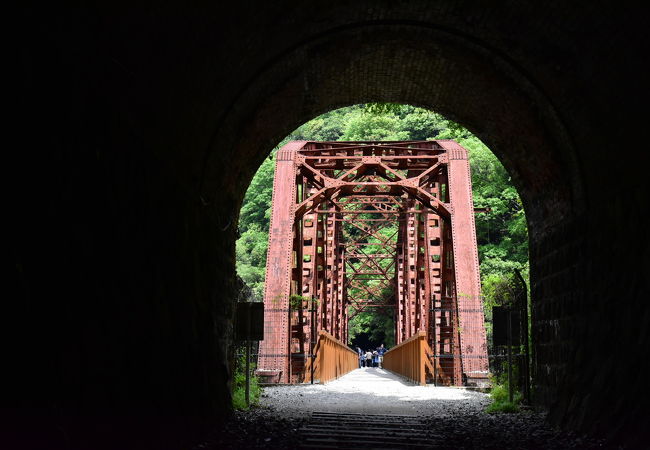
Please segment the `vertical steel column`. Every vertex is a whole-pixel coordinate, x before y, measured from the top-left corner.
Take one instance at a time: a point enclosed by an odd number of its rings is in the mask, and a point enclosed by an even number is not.
[[[428,302],[426,312],[428,319],[425,329],[427,333],[428,341],[433,353],[434,377],[434,383],[441,383],[445,378],[441,372],[440,353],[442,310],[442,283],[443,276],[441,268],[442,241],[441,237],[440,216],[432,212],[424,213],[424,242],[425,268],[427,276],[427,298]],[[433,181],[428,184],[428,191],[435,197],[440,199],[440,181]]]
[[[311,335],[310,331],[311,325],[307,322],[311,314],[307,315],[307,310],[311,308],[310,298],[319,296],[318,288],[319,280],[317,268],[318,264],[318,229],[317,214],[305,214],[299,222],[301,233],[298,237],[298,245],[301,250],[298,256],[297,270],[301,275],[300,288],[293,300],[292,323],[291,363],[293,382],[302,382],[302,373],[306,363],[306,354],[311,345],[306,345]],[[301,190],[303,199],[312,194],[316,190],[306,178],[302,177]]]
[[[426,215],[425,234],[425,253],[428,271],[429,322],[426,330],[430,347],[432,349],[434,358],[433,364],[436,371],[440,366],[440,350],[439,345],[441,338],[440,333],[440,329],[442,317],[441,312],[442,305],[441,298],[442,275],[440,257],[442,246],[440,231],[440,216],[430,213]],[[439,384],[438,375],[436,372],[434,382]]]
[[[324,258],[325,284],[324,291],[321,297],[324,301],[330,302],[333,306],[333,310],[338,312],[338,294],[335,288],[336,281],[333,276],[334,270],[334,261],[335,257],[334,242],[334,234],[335,222],[332,214],[326,213],[323,218],[324,230],[324,240],[323,254]],[[340,324],[336,313],[331,328],[329,331],[335,338],[340,339]]]
[[[260,342],[258,365],[258,372],[269,377],[273,381],[285,383],[289,382],[289,297],[291,293],[291,280],[293,261],[293,249],[291,244],[294,240],[293,209],[296,198],[295,188],[296,180],[294,159],[296,151],[304,145],[304,141],[295,141],[284,146],[276,155],[276,164],[269,235],[269,246],[267,256],[265,292],[264,298],[265,308],[265,339]]]
[[[408,298],[406,281],[407,247],[408,249],[406,237],[407,235],[406,214],[402,214],[403,218],[399,223],[399,230],[397,243],[396,266],[395,274],[396,298],[397,303],[395,323],[396,332],[395,335],[397,345],[403,341],[406,340],[406,319]]]
[[[348,303],[345,274],[344,266],[345,256],[345,245],[340,240],[342,236],[341,233],[341,227],[340,222],[337,221],[336,241],[336,274],[338,295],[341,300],[341,306],[342,334],[341,341],[348,343]]]
[[[416,313],[417,287],[417,258],[418,254],[417,243],[417,221],[416,214],[409,211],[406,215],[406,248],[407,252],[406,263],[406,278],[405,276],[406,287],[405,292],[407,301],[406,304],[406,312],[405,316],[407,332],[405,338],[407,339],[414,335],[416,331],[415,315]],[[407,204],[409,209],[413,210],[415,202],[410,200]]]
[[[429,300],[430,296],[428,279],[429,277],[429,272],[427,269],[425,238],[425,222],[427,213],[423,212],[417,213],[417,222],[418,226],[416,231],[417,243],[417,255],[416,270],[418,275],[417,284],[418,291],[416,309],[416,332],[421,331],[427,331]]]
[[[470,167],[466,150],[454,141],[438,141],[448,152],[448,184],[450,203],[453,203],[452,220],[453,262],[454,264],[460,333],[460,349],[464,376],[467,383],[487,384],[488,369],[487,350],[481,292],[478,256],[471,185]]]

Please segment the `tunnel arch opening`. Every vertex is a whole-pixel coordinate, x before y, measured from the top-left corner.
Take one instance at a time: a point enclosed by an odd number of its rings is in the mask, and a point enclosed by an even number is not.
[[[237,270],[246,286],[247,301],[261,301],[265,298],[264,285],[272,199],[275,195],[273,175],[278,149],[289,141],[389,141],[399,139],[410,141],[423,140],[455,138],[467,151],[474,176],[474,202],[481,267],[481,279],[488,284],[489,300],[484,306],[487,317],[491,317],[491,306],[503,300],[492,294],[517,269],[523,269],[526,279],[528,271],[528,239],[523,208],[516,193],[512,196],[512,187],[507,173],[493,154],[481,141],[462,127],[434,112],[408,105],[386,104],[372,104],[337,109],[306,122],[284,139],[261,166],[248,189],[240,214],[239,238],[237,242]],[[304,269],[323,280],[312,287],[319,292],[316,317],[301,311],[305,323],[317,322],[323,328],[353,348],[374,349],[382,345],[393,348],[399,335],[399,343],[411,335],[410,327],[431,331],[429,346],[435,350],[435,340],[441,337],[438,323],[450,323],[448,306],[439,305],[440,299],[418,312],[405,324],[398,325],[401,308],[410,303],[398,294],[409,277],[408,266],[398,262],[398,234],[405,240],[408,233],[400,228],[407,218],[395,216],[389,220],[378,219],[377,213],[363,213],[359,210],[350,216],[335,218],[342,245],[357,247],[354,253],[346,252],[341,268],[346,280],[340,288],[339,276],[327,260],[327,267]],[[418,292],[412,299],[448,294],[435,294],[437,283],[428,277],[440,276],[436,268],[426,279],[410,281]],[[338,324],[338,316],[326,319],[323,315],[331,301],[320,297],[329,295],[345,298],[344,324]],[[425,239],[419,242],[421,255],[432,253],[434,266],[441,261],[440,240],[429,241]],[[323,236],[332,232],[319,229],[327,216],[321,212],[318,216],[318,237],[310,237],[301,252],[311,250],[315,239],[318,245],[330,245]],[[486,326],[492,373],[500,373],[502,355],[496,356],[491,343],[491,326]],[[429,373],[429,382],[437,383],[464,384],[460,377],[455,381]],[[440,342],[434,354],[448,352],[456,345],[455,339],[447,337],[448,344]],[[296,343],[297,367],[304,367],[306,350]],[[425,221],[416,214],[416,221],[421,229],[418,234],[425,234]],[[297,261],[294,255],[294,265],[312,267],[311,260]],[[264,353],[282,353],[280,348],[265,346]],[[313,325],[305,325],[304,339],[309,340]],[[444,184],[436,195],[447,201]],[[504,209],[494,213],[485,206],[493,204]],[[299,288],[295,297],[305,295],[300,282],[295,280]],[[363,231],[356,222],[360,219],[370,230]],[[364,205],[349,205],[355,209],[375,209]],[[426,265],[429,258],[418,256],[419,263]],[[449,257],[444,257],[445,262],[441,267],[451,267]],[[397,276],[397,266],[406,272]],[[273,322],[272,313],[264,321]],[[418,210],[421,206],[416,200],[414,205]],[[366,203],[370,198],[356,199]],[[376,173],[371,166],[369,176]],[[278,306],[266,305],[274,311]],[[506,251],[512,254],[496,256]],[[434,313],[433,307],[443,308]],[[506,220],[508,225],[497,225]]]
[[[240,93],[239,99],[242,104],[255,103],[257,108],[245,111],[234,103],[229,115],[222,120],[219,128],[231,129],[235,122],[255,132],[239,134],[241,141],[231,141],[241,156],[252,156],[253,169],[244,170],[246,185],[268,151],[301,124],[330,110],[348,105],[373,102],[388,102],[409,104],[436,111],[466,127],[492,149],[512,175],[517,188],[525,194],[524,202],[538,209],[543,203],[533,198],[533,189],[561,189],[569,192],[560,197],[580,211],[581,196],[580,177],[571,141],[552,104],[531,82],[502,56],[491,52],[488,47],[436,29],[402,24],[353,27],[328,34],[287,54],[250,83],[247,90]],[[547,223],[558,208],[549,207],[545,209]],[[555,186],[561,178],[570,182]],[[206,181],[204,190],[209,193],[209,185]],[[210,169],[210,160],[208,156],[207,173]],[[530,165],[539,170],[529,170]]]
[[[255,170],[271,148],[302,123],[329,110],[351,104],[375,102],[406,103],[437,111],[465,126],[491,148],[511,175],[527,212],[531,260],[531,285],[533,309],[533,333],[540,333],[553,319],[535,307],[544,287],[538,281],[549,277],[555,269],[539,262],[555,251],[544,243],[573,235],[573,228],[583,208],[581,179],[570,139],[552,104],[525,76],[500,55],[490,51],[488,46],[436,29],[405,24],[385,24],[347,28],[309,42],[284,55],[250,82],[214,133],[223,136],[239,157],[232,172],[233,207],[237,209]],[[549,377],[545,379],[554,363],[536,360],[545,369],[538,371],[536,398],[539,404],[550,405],[557,399],[556,382]],[[210,193],[211,172],[221,164],[218,154],[212,153],[207,159],[203,191]],[[551,351],[558,342],[555,338],[545,338],[538,345]],[[560,245],[580,247],[580,239],[572,238]]]

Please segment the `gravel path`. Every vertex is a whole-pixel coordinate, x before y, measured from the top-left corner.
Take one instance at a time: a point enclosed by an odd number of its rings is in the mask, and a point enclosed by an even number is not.
[[[212,439],[195,447],[202,450],[263,448],[268,449],[296,449],[304,440],[299,430],[308,425],[312,412],[318,411],[334,413],[388,414],[419,417],[427,431],[426,438],[435,449],[577,449],[618,448],[601,441],[586,438],[551,428],[544,423],[544,415],[530,411],[513,414],[488,414],[483,411],[490,402],[489,395],[464,389],[414,385],[385,370],[372,368],[356,370],[326,385],[310,385],[276,386],[264,388],[259,407],[246,412],[237,412],[224,428],[217,431]],[[360,441],[354,448],[364,448],[364,442]]]
[[[353,371],[337,380],[324,385],[319,384],[294,386],[278,386],[266,388],[261,399],[260,406],[271,409],[283,417],[302,417],[313,411],[378,414],[417,415],[441,415],[461,413],[472,413],[482,411],[490,402],[488,394],[455,388],[428,386],[417,386],[388,371],[377,368],[361,368]]]

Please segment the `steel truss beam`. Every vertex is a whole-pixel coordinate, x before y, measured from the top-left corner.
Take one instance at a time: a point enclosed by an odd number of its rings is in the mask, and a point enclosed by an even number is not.
[[[359,142],[290,142],[277,152],[267,264],[265,338],[260,347],[259,370],[262,375],[274,375],[277,382],[298,382],[304,380],[303,368],[318,332],[323,329],[344,342],[348,339],[347,321],[368,308],[378,308],[394,312],[397,344],[424,330],[434,354],[430,356],[438,370],[434,382],[459,385],[485,380],[488,368],[468,159],[466,150],[452,140],[435,141]]]

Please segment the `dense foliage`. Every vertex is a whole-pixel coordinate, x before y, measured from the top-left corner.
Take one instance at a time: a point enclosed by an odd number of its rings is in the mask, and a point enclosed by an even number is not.
[[[520,269],[526,277],[528,264],[528,242],[526,222],[521,201],[504,167],[486,146],[466,129],[434,112],[407,105],[383,104],[357,105],[328,112],[306,123],[296,130],[282,142],[300,139],[326,141],[361,140],[399,140],[454,139],[469,150],[475,207],[489,208],[488,212],[476,214],[476,224],[483,291],[489,305],[496,300],[504,279],[511,276],[513,269]],[[269,159],[265,160],[255,176],[246,194],[241,211],[239,224],[240,238],[237,243],[237,269],[240,276],[251,288],[254,295],[259,298],[263,296],[264,277],[274,166],[273,151]],[[358,314],[350,324],[351,338],[362,333],[367,334],[372,342],[390,342],[393,324],[392,319],[375,312]]]

